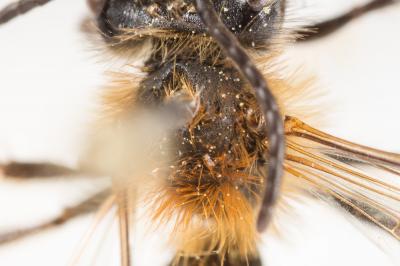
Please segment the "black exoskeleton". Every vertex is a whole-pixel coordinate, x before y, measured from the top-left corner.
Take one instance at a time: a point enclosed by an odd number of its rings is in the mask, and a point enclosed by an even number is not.
[[[195,9],[193,0],[183,0],[179,1],[173,0],[153,1],[109,0],[106,3],[98,19],[99,27],[106,36],[111,37],[117,34],[123,29],[135,29],[150,28],[167,30],[173,32],[200,34],[206,33],[207,29],[201,20]],[[213,2],[215,10],[219,11],[220,18],[224,23],[237,37],[243,46],[257,46],[265,44],[272,36],[276,32],[277,22],[281,23],[284,11],[285,1],[273,1],[274,3],[266,6],[262,11],[254,11],[245,1],[237,0],[233,0],[227,1],[219,0]]]

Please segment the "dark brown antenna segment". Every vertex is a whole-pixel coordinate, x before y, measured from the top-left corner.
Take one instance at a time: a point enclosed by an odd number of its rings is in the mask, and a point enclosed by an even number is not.
[[[268,126],[267,134],[269,149],[269,159],[268,174],[265,181],[265,187],[264,194],[257,222],[257,228],[260,232],[265,230],[271,218],[273,207],[279,194],[285,149],[285,139],[283,127],[283,122],[275,99],[270,91],[266,82],[263,76],[253,63],[235,36],[224,25],[215,11],[213,6],[210,0],[195,0],[196,8],[198,14],[208,29],[209,33],[219,44],[236,65],[239,70],[252,86]]]

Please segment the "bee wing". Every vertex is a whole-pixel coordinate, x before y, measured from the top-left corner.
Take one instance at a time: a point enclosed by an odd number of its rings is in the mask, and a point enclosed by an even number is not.
[[[293,117],[286,118],[287,152],[285,165],[286,171],[292,175],[305,181],[318,191],[321,191],[333,197],[346,207],[354,214],[365,218],[379,226],[400,241],[400,155],[366,147],[337,138],[313,128]]]

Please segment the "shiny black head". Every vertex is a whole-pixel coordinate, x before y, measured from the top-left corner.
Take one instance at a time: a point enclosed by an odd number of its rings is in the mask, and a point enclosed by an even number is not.
[[[117,35],[126,30],[139,30],[148,29],[161,30],[172,33],[206,34],[207,30],[196,12],[193,0],[106,0],[102,10],[98,17],[98,25],[100,29],[106,37],[112,37]],[[284,1],[270,0],[265,2],[262,8],[255,8],[245,0],[213,0],[215,9],[220,13],[220,16],[225,25],[233,32],[244,46],[250,46],[257,47],[268,41],[279,29],[284,15]]]

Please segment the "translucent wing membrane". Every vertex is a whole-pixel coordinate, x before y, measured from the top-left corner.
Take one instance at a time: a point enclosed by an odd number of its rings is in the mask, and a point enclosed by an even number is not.
[[[293,176],[304,180],[315,189],[333,197],[354,214],[369,220],[388,232],[400,241],[400,155],[386,152],[351,143],[322,132],[313,128],[293,117],[287,117],[285,124],[286,133],[288,137],[287,144],[287,152],[285,166],[286,171]]]

